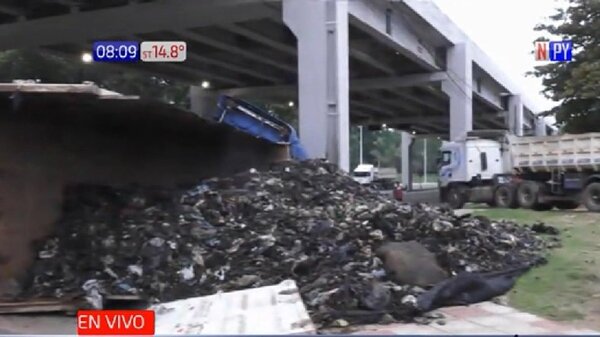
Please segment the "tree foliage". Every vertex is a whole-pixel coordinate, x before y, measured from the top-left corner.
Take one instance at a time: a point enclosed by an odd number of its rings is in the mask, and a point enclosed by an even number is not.
[[[544,89],[543,93],[549,98],[561,104],[546,113],[555,115],[558,123],[563,127],[564,131],[574,133],[600,131],[600,0],[569,0],[569,5],[567,9],[558,9],[556,14],[550,17],[551,23],[536,25],[536,31],[543,31],[549,34],[573,41],[573,62],[551,63],[536,67],[532,74],[543,79]],[[538,40],[549,40],[543,37]]]

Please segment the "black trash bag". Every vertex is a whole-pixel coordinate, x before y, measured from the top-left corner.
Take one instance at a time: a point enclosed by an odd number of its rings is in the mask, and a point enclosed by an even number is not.
[[[417,307],[422,312],[427,312],[442,307],[473,304],[489,300],[493,298],[504,294],[510,290],[514,285],[518,277],[527,272],[532,267],[528,265],[497,272],[481,273],[475,273],[463,272],[454,277],[439,283],[429,290],[417,297]]]

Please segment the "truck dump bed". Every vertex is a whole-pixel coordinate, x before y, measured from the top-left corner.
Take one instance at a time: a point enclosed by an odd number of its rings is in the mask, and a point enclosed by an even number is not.
[[[192,113],[167,104],[109,93],[92,84],[70,84],[0,83],[0,296],[5,289],[9,293],[9,280],[24,275],[33,258],[32,243],[50,234],[63,206],[63,191],[68,186],[80,184],[106,185],[114,187],[135,185],[169,188],[196,184],[203,179],[215,176],[226,176],[252,168],[268,168],[270,163],[289,159],[289,148],[284,144],[275,144],[238,131],[227,125],[209,122]]]
[[[589,169],[597,170],[600,165],[600,133],[587,133],[583,134],[569,134],[553,136],[544,136],[524,137],[508,136],[508,145],[511,156],[513,168],[517,171],[549,171],[553,169],[574,170],[579,171]]]

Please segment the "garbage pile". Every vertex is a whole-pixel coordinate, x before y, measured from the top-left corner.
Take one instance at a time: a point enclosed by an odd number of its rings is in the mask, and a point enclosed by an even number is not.
[[[415,296],[424,291],[421,287],[402,283],[391,275],[375,252],[386,242],[416,241],[434,254],[441,269],[450,276],[465,271],[495,271],[516,266],[544,263],[543,252],[557,242],[544,239],[530,228],[506,221],[492,221],[484,217],[456,216],[448,209],[421,204],[417,205],[401,204],[358,184],[330,163],[315,161],[279,163],[267,172],[250,171],[226,178],[208,180],[197,186],[173,190],[134,187],[118,189],[102,186],[75,186],[67,190],[64,213],[56,227],[56,234],[40,244],[38,257],[31,272],[31,280],[22,293],[23,297],[59,297],[90,293],[90,288],[101,295],[120,294],[148,296],[157,302],[275,284],[289,278],[296,280],[311,317],[318,324],[347,324],[410,319],[416,315]]]

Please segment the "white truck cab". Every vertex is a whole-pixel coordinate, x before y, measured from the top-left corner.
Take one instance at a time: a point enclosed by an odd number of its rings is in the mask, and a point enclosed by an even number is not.
[[[473,137],[467,137],[466,139],[453,142],[443,142],[441,149],[441,157],[439,161],[438,182],[441,202],[447,202],[454,208],[460,208],[467,202],[485,202],[490,205],[494,204],[495,187],[497,183],[503,183],[511,174],[506,164],[510,160],[503,157],[503,147],[501,142],[496,140]]]
[[[352,174],[354,180],[361,184],[369,184],[373,182],[377,178],[378,170],[374,165],[370,164],[359,164],[354,170]]]
[[[487,180],[491,180],[496,175],[505,173],[502,152],[502,147],[499,141],[484,139],[468,139],[464,141],[452,142],[443,142],[441,149],[441,153],[439,175],[439,181],[440,187],[444,187],[453,182],[465,182]]]

